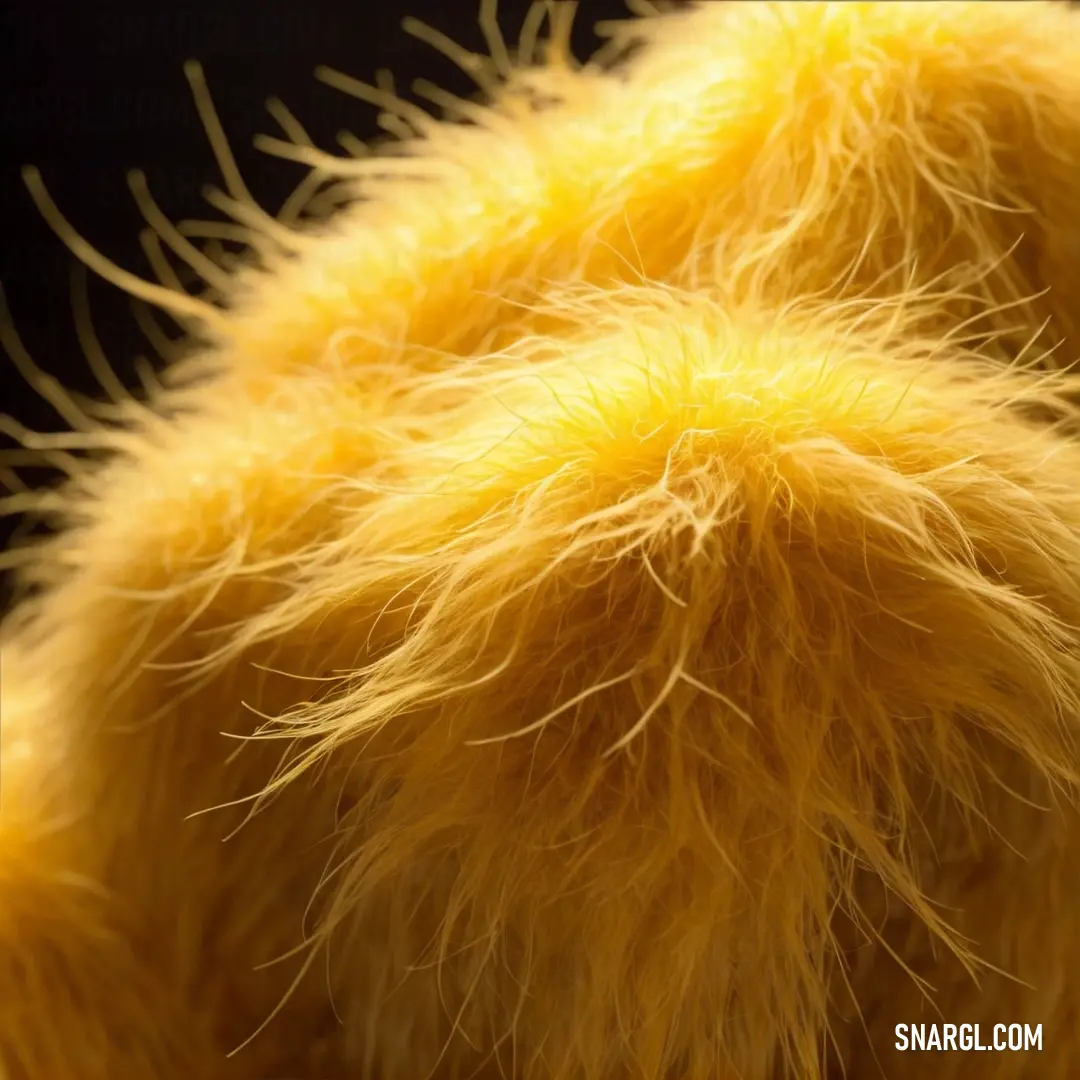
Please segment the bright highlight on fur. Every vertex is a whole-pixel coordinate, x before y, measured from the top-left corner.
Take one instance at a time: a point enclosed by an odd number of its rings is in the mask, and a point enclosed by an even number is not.
[[[475,74],[486,105],[417,85],[443,116],[332,71],[321,78],[376,105],[395,141],[373,155],[346,137],[346,159],[317,150],[281,103],[270,105],[288,139],[262,145],[313,170],[277,218],[253,205],[195,65],[187,70],[226,184],[211,200],[231,221],[170,224],[134,175],[158,285],[128,275],[82,241],[29,169],[34,200],[83,262],[184,325],[191,339],[141,401],[116,384],[82,311],[82,338],[110,402],[77,401],[35,367],[8,324],[4,345],[73,430],[45,436],[5,426],[71,478],[57,491],[12,493],[9,511],[39,511],[61,526],[55,538],[4,556],[34,591],[5,622],[0,839],[0,1076],[5,1080],[527,1079],[756,1080],[927,1076],[926,1060],[892,1050],[896,1023],[1041,1023],[1041,1054],[949,1054],[930,1063],[939,1077],[1066,1080],[1080,1072],[1078,734],[1080,699],[1080,284],[1080,15],[1059,3],[707,3],[612,24],[603,56],[582,67],[568,56],[570,5],[536,4],[511,49],[482,4],[491,58],[468,55],[430,28],[410,27]],[[171,257],[201,273],[206,292],[184,293]]]

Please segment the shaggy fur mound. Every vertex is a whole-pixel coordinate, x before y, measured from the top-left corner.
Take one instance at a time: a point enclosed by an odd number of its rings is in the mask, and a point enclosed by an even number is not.
[[[325,75],[385,110],[402,139],[377,156],[335,160],[307,145],[269,147],[312,164],[311,206],[350,205],[308,224],[270,218],[250,202],[198,77],[190,73],[229,191],[214,198],[253,253],[240,269],[212,259],[138,194],[163,242],[206,277],[204,296],[134,280],[79,240],[30,171],[31,193],[84,261],[191,326],[192,347],[147,402],[76,403],[42,378],[7,331],[12,357],[72,419],[76,432],[23,438],[73,475],[29,503],[63,526],[51,541],[6,556],[35,591],[5,622],[0,839],[0,1076],[5,1080],[467,1080],[813,1080],[827,1075],[1064,1080],[1080,1073],[1080,819],[1080,439],[1080,273],[1080,15],[1060,4],[707,3],[613,26],[605,56],[581,68],[566,55],[567,8],[552,7],[549,41],[537,43],[538,6],[513,54],[492,31],[492,58],[461,57],[490,99],[482,106],[420,87],[447,115],[438,120],[383,90]],[[897,1023],[1043,1025],[1042,1052],[920,1055],[893,1050]]]

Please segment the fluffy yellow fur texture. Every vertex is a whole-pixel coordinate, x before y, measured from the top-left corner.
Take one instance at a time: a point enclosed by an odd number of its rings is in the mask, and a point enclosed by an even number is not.
[[[201,295],[135,280],[86,247],[29,171],[31,193],[83,260],[191,327],[191,345],[146,401],[74,402],[40,375],[7,330],[14,359],[71,418],[73,432],[23,439],[73,474],[61,489],[11,497],[61,525],[55,538],[6,556],[33,591],[5,622],[0,840],[0,1075],[6,1080],[795,1080],[923,1077],[1062,1080],[1080,1075],[1080,774],[1080,378],[1069,370],[1080,354],[1080,13],[1057,3],[742,3],[704,3],[612,24],[605,54],[584,66],[569,58],[566,5],[537,5],[513,49],[489,30],[492,57],[459,56],[486,94],[482,106],[420,84],[440,118],[380,88],[324,76],[376,104],[399,139],[372,156],[331,157],[297,139],[268,148],[311,164],[313,176],[285,216],[272,219],[247,196],[195,68],[189,71],[229,189],[213,198],[235,224],[175,229],[136,188],[160,239],[207,279]],[[1041,1023],[1041,1053],[896,1052],[895,1024]],[[251,245],[239,269],[193,245],[201,228]]]

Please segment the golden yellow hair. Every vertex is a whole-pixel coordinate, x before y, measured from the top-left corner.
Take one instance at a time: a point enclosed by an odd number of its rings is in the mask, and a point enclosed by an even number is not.
[[[229,189],[216,197],[254,253],[238,271],[215,264],[140,197],[163,241],[205,275],[200,297],[126,276],[78,238],[30,171],[31,194],[88,264],[190,324],[193,344],[146,402],[91,403],[66,435],[24,437],[32,447],[93,450],[62,488],[31,500],[63,526],[52,540],[5,556],[36,591],[5,620],[0,838],[0,1077],[4,1080],[466,1080],[764,1080],[878,1076],[1064,1080],[1080,1073],[1078,734],[1080,715],[1080,320],[1080,14],[1061,3],[703,3],[609,26],[604,56],[580,66],[567,54],[568,8],[552,6],[549,39],[538,40],[538,5],[514,50],[491,32],[492,58],[462,57],[488,93],[483,106],[421,86],[445,117],[328,72],[395,118],[402,139],[378,155],[336,160],[305,144],[270,148],[307,162],[337,212],[305,226],[268,217],[248,197],[195,68],[190,74]],[[897,1023],[1041,1024],[1043,1052],[923,1055],[893,1049]]]

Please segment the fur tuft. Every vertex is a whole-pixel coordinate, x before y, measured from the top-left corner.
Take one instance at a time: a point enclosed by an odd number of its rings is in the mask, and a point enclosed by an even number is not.
[[[138,282],[80,239],[30,170],[30,194],[88,265],[188,325],[193,337],[145,402],[114,386],[111,403],[76,401],[36,368],[6,324],[3,344],[74,430],[47,435],[5,428],[69,478],[58,491],[14,494],[7,510],[38,509],[61,527],[47,542],[4,555],[33,593],[4,623],[3,815],[0,819],[0,1080],[263,1080],[284,1075],[382,1080],[717,1080],[925,1075],[921,1058],[891,1051],[897,1022],[1043,1024],[1044,1054],[949,1054],[939,1072],[952,1080],[1065,1080],[1080,1071],[1077,1018],[1080,719],[1080,290],[1080,15],[1062,4],[706,3],[609,26],[606,53],[584,66],[568,56],[570,6],[536,4],[513,51],[481,5],[491,58],[472,57],[427,28],[411,28],[464,63],[490,98],[482,107],[420,86],[442,116],[334,72],[321,78],[378,106],[395,144],[337,159],[315,149],[282,106],[272,110],[295,142],[267,146],[314,169],[279,219],[253,206],[195,64],[187,71],[226,183],[212,200],[233,222],[171,225],[134,176],[162,283]],[[178,293],[162,244],[204,274],[204,294]],[[248,242],[241,266],[191,237]]]

